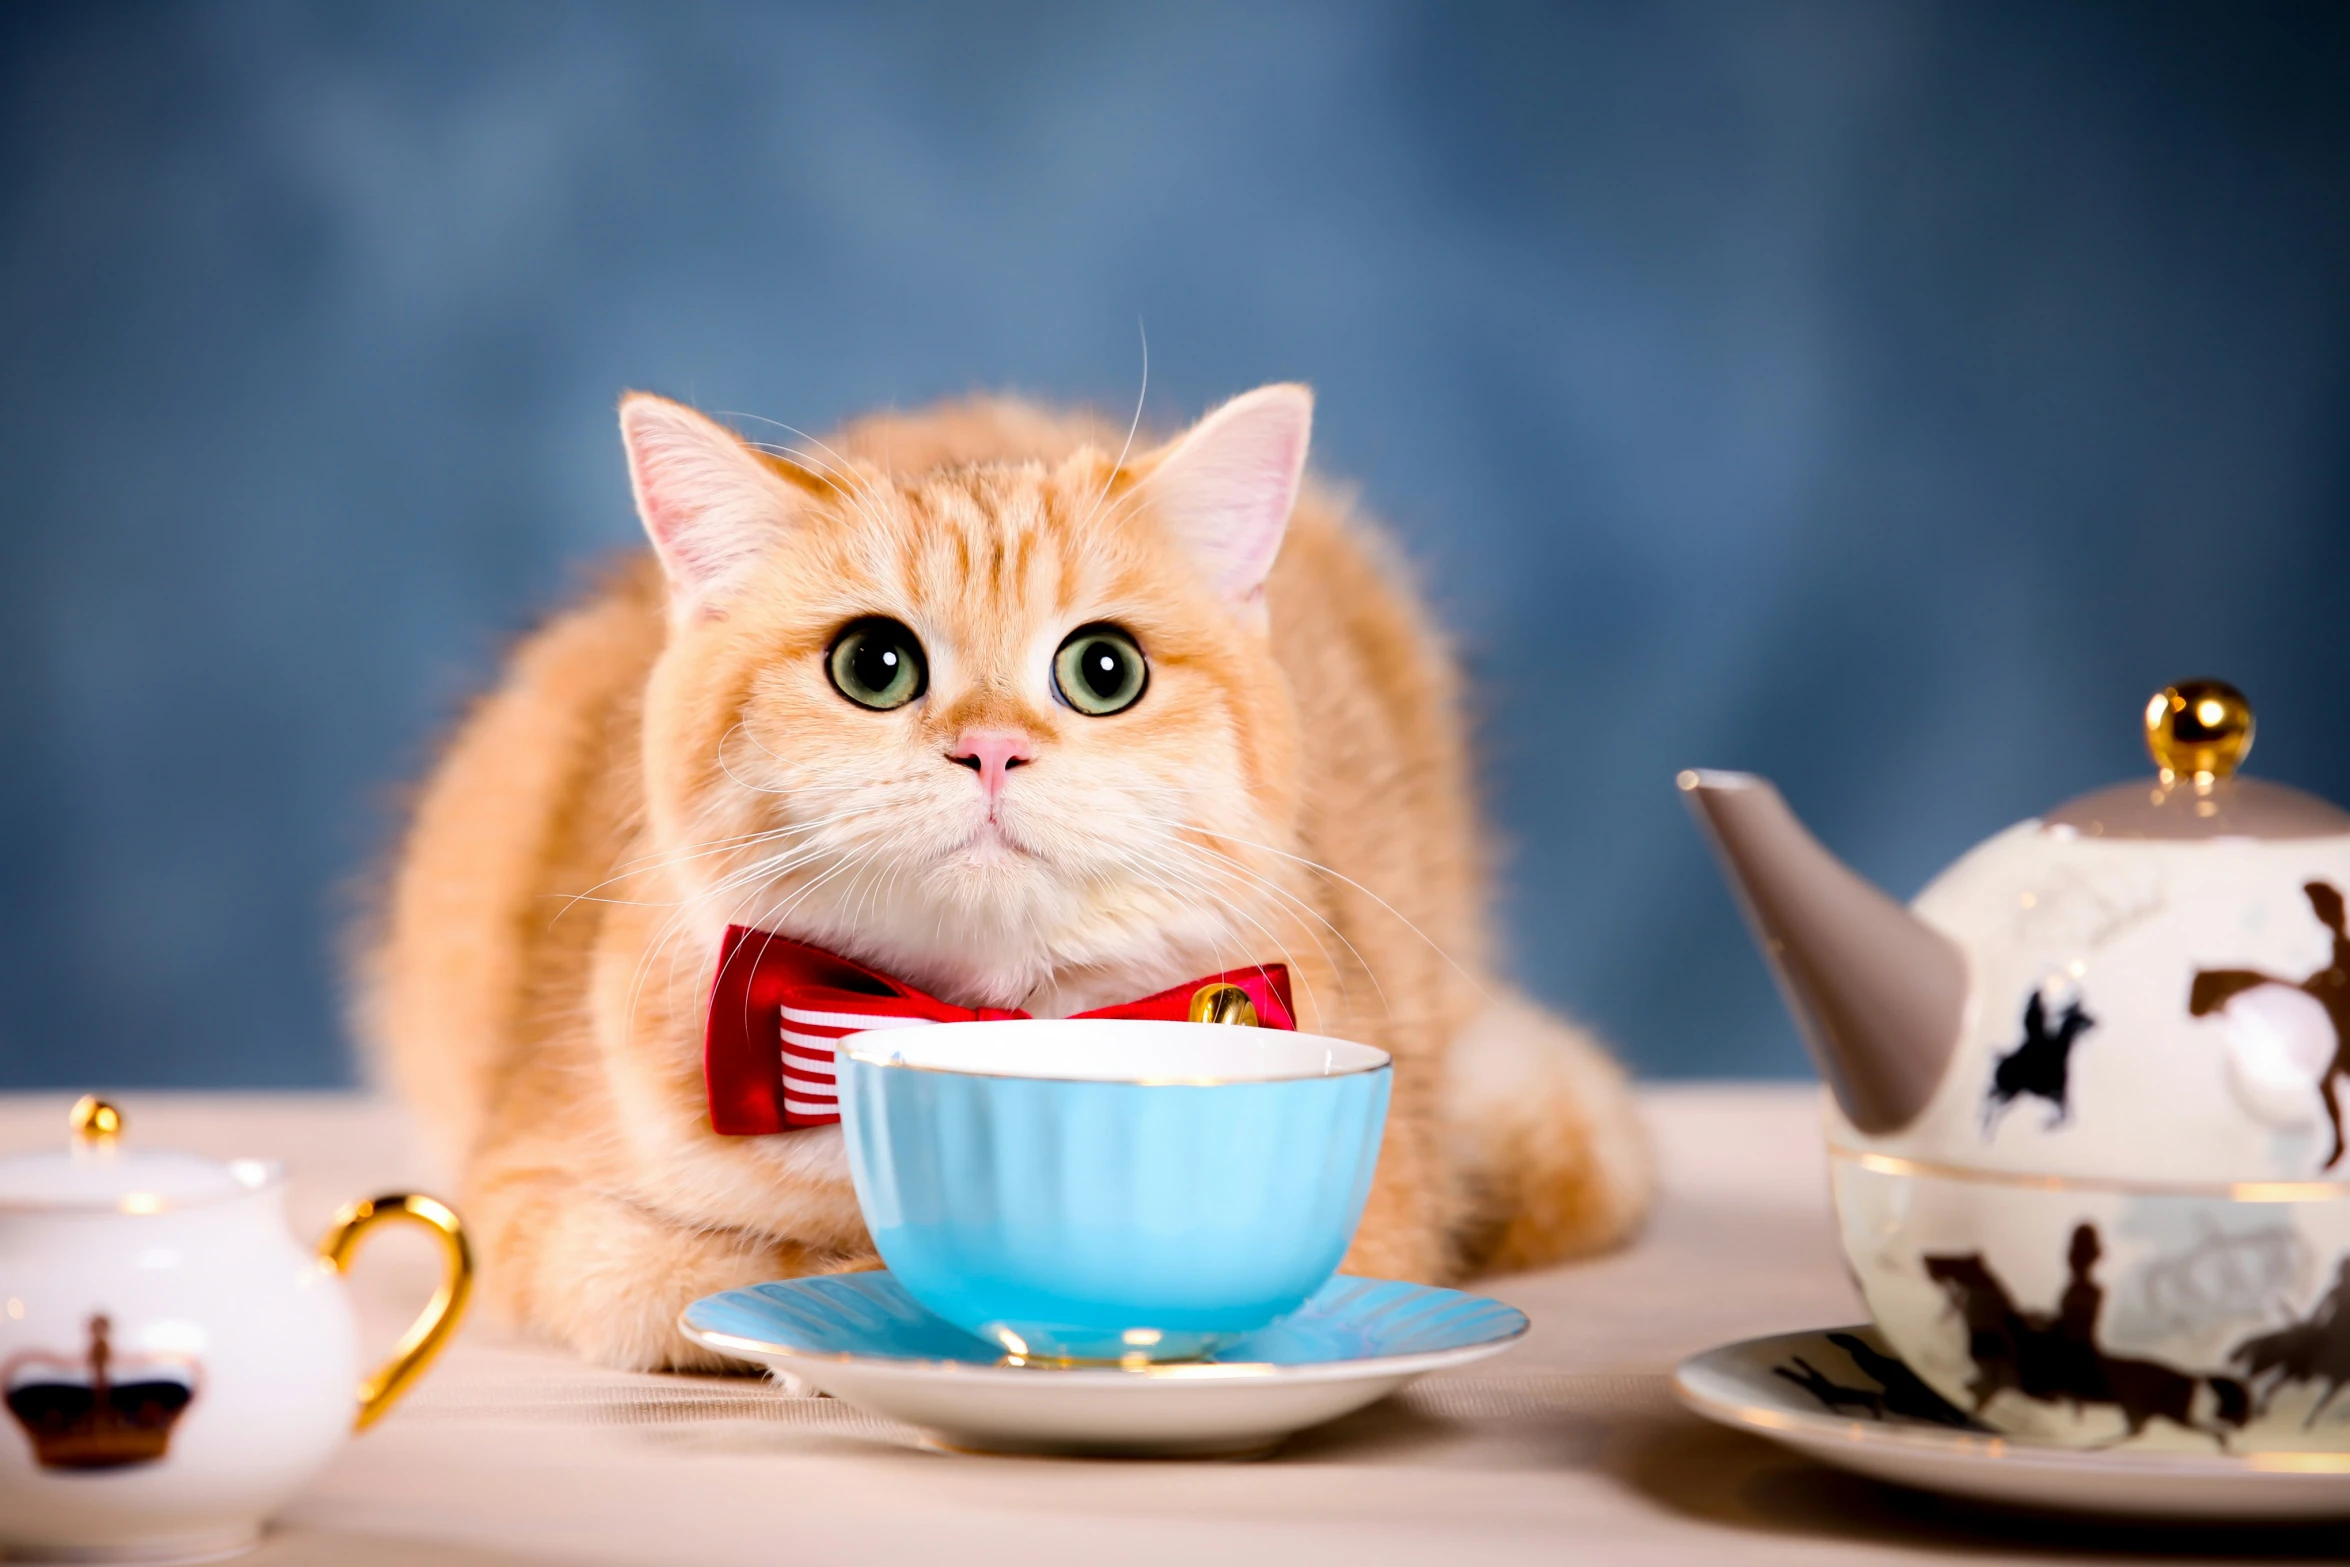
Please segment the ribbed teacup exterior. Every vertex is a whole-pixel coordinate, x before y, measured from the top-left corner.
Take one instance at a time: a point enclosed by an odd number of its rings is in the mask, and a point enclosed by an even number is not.
[[[1390,1097],[1390,1067],[1327,1076],[1204,1084],[1062,1080],[943,1071],[862,1060],[844,1051],[838,1072],[843,1128],[859,1203],[882,1258],[908,1291],[933,1312],[1017,1356],[1075,1360],[1188,1359],[1294,1311],[1336,1272],[1366,1205]]]

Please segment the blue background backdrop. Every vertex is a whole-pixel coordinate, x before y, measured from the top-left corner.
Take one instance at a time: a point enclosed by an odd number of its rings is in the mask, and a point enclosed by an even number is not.
[[[0,19],[0,736],[0,1085],[324,1084],[354,1072],[337,1014],[335,933],[437,728],[596,554],[634,539],[611,408],[627,385],[814,427],[868,406],[997,385],[1128,409],[1148,326],[1151,416],[1170,425],[1259,380],[1302,376],[1320,389],[1319,461],[1358,481],[1407,542],[1470,662],[1496,811],[1513,843],[1507,920],[1527,984],[1599,1021],[1647,1074],[1789,1073],[1802,1057],[1669,782],[1688,763],[1761,768],[1852,862],[1904,894],[1977,837],[2072,792],[2142,770],[2136,711],[2165,679],[2213,671],[2253,693],[2266,774],[2350,798],[2344,627],[2350,531],[2350,35],[2339,8],[1931,5],[865,7],[402,4],[10,7]]]

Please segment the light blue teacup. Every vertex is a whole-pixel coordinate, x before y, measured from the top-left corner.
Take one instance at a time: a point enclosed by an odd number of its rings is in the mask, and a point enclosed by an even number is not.
[[[837,1093],[856,1192],[877,1248],[896,1279],[930,1311],[1022,1359],[1115,1361],[1192,1359],[1297,1309],[1336,1271],[1365,1208],[1390,1094],[1390,1057],[1376,1048],[1309,1034],[1183,1022],[1080,1019],[960,1023],[859,1033],[840,1042]]]

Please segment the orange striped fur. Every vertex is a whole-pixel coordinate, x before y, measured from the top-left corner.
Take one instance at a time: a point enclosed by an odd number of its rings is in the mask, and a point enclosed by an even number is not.
[[[1381,1045],[1398,1062],[1391,1124],[1350,1270],[1430,1281],[1550,1260],[1617,1242],[1637,1223],[1650,1190],[1647,1154],[1621,1074],[1584,1034],[1503,991],[1487,956],[1485,867],[1450,661],[1380,539],[1334,492],[1308,479],[1290,509],[1280,470],[1303,462],[1307,394],[1275,387],[1233,404],[1181,442],[1125,459],[1119,431],[1011,401],[979,400],[855,423],[827,444],[757,452],[676,404],[636,396],[623,407],[640,503],[659,547],[528,639],[465,723],[420,796],[363,976],[362,1023],[448,1157],[481,1248],[487,1299],[533,1330],[614,1366],[706,1365],[673,1324],[695,1296],[778,1276],[872,1265],[835,1128],[739,1139],[710,1131],[700,1073],[701,1012],[717,939],[728,922],[762,924],[896,973],[947,999],[1058,1014],[1142,995],[1196,974],[1277,958],[1292,965],[1304,1026]],[[854,706],[827,680],[825,652],[844,622],[880,613],[915,627],[931,662],[928,694],[892,713]],[[1053,699],[1048,668],[1060,636],[1096,620],[1126,627],[1150,661],[1148,692],[1125,713],[1090,718]],[[981,828],[975,774],[947,755],[974,728],[1021,735],[1034,761],[1005,775],[998,825]],[[1218,522],[1229,495],[1288,511],[1286,533]]]

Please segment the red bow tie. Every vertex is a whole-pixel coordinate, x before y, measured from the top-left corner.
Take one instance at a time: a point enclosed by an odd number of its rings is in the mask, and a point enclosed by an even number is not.
[[[904,983],[812,946],[752,928],[731,925],[725,934],[709,1003],[705,1043],[705,1074],[711,1125],[722,1135],[759,1135],[838,1122],[834,1045],[852,1032],[934,1023],[1025,1018],[1032,1014],[1017,1009],[969,1008],[944,1003]],[[1209,985],[1232,984],[1248,994],[1262,1026],[1290,1030],[1296,1027],[1286,966],[1273,964],[1228,972],[1179,985],[1134,1002],[1078,1013],[1078,1017],[1186,1021],[1195,992]]]

